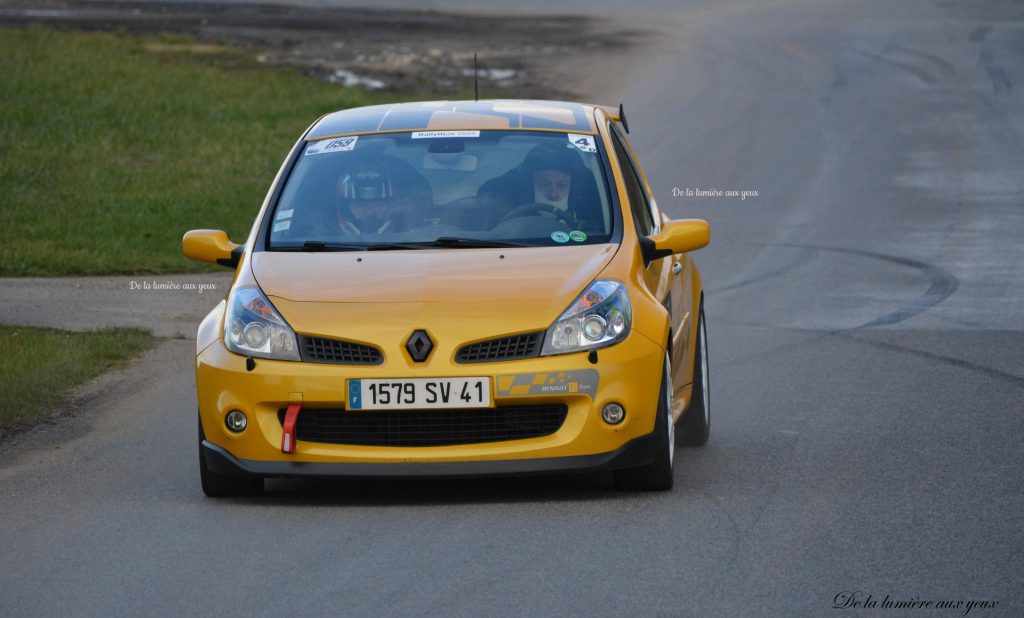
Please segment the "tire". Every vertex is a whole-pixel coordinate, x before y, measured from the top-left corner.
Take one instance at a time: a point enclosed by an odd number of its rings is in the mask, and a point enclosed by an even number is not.
[[[672,489],[674,482],[674,425],[671,413],[672,388],[669,355],[666,351],[654,430],[657,446],[654,461],[647,465],[613,471],[616,489],[631,491],[666,491]]]
[[[710,399],[708,373],[707,339],[703,306],[702,300],[698,319],[697,334],[697,343],[694,364],[693,385],[691,401],[686,413],[679,419],[679,430],[676,434],[677,444],[681,446],[701,446],[707,443],[710,433]]]
[[[214,473],[208,469],[203,452],[202,443],[205,437],[200,418],[198,426],[199,460],[200,477],[202,488],[205,495],[209,497],[242,497],[259,495],[263,492],[264,484],[264,479],[257,477],[235,476],[228,476]]]

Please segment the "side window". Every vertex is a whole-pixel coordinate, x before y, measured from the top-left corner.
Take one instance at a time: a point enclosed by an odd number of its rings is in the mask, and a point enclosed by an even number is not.
[[[637,225],[639,234],[643,236],[649,236],[654,231],[654,224],[648,202],[637,173],[633,166],[629,155],[616,132],[612,130],[611,135],[617,157],[625,184],[626,192],[628,196],[633,217]]]

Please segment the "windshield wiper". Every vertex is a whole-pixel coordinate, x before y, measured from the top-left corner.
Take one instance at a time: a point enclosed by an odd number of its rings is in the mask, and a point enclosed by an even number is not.
[[[470,248],[486,248],[525,247],[532,246],[527,244],[497,240],[481,239],[458,237],[444,236],[436,239],[435,241],[424,243],[427,246],[451,247]]]
[[[300,246],[273,247],[274,250],[315,252],[348,251],[369,251],[382,250],[425,249],[433,247],[458,248],[491,248],[524,247],[532,246],[526,244],[504,241],[444,236],[431,241],[396,243],[354,244],[337,243],[315,240],[307,240]]]
[[[290,250],[299,250],[312,252],[315,251],[364,251],[368,248],[364,245],[347,244],[335,243],[330,243],[323,241],[306,240],[301,247],[286,247]]]
[[[300,246],[286,246],[272,247],[272,250],[313,252],[352,251],[366,251],[400,249],[423,249],[425,245],[417,243],[388,243],[366,244],[353,244],[337,243],[314,240],[307,240]]]

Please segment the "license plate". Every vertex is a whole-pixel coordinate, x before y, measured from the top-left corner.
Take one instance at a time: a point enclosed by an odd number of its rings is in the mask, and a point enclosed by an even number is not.
[[[348,410],[411,409],[450,408],[470,408],[491,407],[491,381],[485,377],[461,378],[369,379],[352,379],[347,381],[348,391]]]

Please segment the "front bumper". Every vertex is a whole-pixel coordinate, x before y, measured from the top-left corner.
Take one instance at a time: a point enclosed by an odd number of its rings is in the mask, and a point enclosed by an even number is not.
[[[540,474],[607,471],[644,465],[653,461],[656,447],[655,435],[650,434],[630,441],[615,451],[607,453],[561,457],[500,460],[379,463],[344,462],[340,463],[320,463],[297,461],[260,461],[239,459],[223,448],[204,440],[201,449],[208,469],[214,473],[229,476],[286,477],[302,478],[331,477],[447,478],[486,476],[523,476]]]
[[[248,372],[245,358],[227,350],[218,339],[197,354],[196,379],[200,416],[206,438],[202,451],[212,472],[266,476],[454,476],[528,474],[632,467],[651,461],[652,451],[648,444],[654,425],[665,349],[635,331],[621,343],[598,351],[598,363],[591,364],[586,353],[491,363],[457,364],[447,355],[438,355],[423,366],[397,360],[401,355],[391,354],[382,366],[356,366],[263,360],[257,359],[255,368]],[[298,440],[294,454],[281,452],[283,428],[278,412],[294,402],[308,408],[343,409],[346,379],[449,377],[487,376],[491,379],[496,405],[564,404],[568,409],[565,421],[555,433],[533,438],[471,444],[408,447],[331,444]],[[597,386],[590,392],[503,391],[497,386],[511,375],[551,375],[575,371],[597,371]],[[626,420],[612,427],[601,420],[600,409],[612,401],[626,407]],[[228,411],[240,409],[250,418],[247,429],[238,435],[227,431],[224,420]],[[341,412],[345,414],[366,414],[374,412]]]

